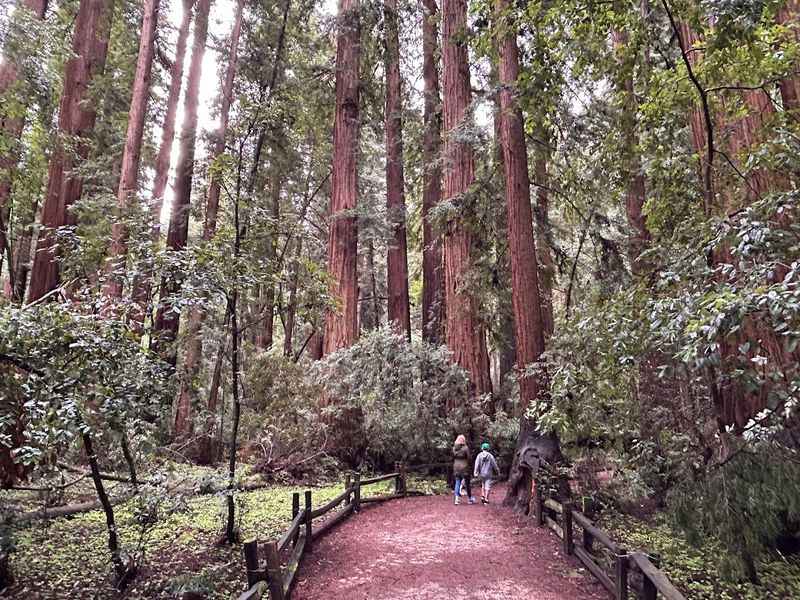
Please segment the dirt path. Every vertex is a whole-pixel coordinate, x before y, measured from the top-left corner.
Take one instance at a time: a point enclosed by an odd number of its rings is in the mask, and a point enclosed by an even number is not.
[[[527,519],[519,520],[507,509],[497,505],[453,505],[452,496],[405,498],[365,509],[359,515],[348,520],[317,543],[312,554],[304,560],[293,595],[294,600],[387,600],[391,599],[416,600],[441,599],[454,600],[607,600],[608,596],[600,585],[573,560],[566,559],[555,536],[547,530],[535,527]],[[502,491],[497,489],[496,500],[502,499]]]

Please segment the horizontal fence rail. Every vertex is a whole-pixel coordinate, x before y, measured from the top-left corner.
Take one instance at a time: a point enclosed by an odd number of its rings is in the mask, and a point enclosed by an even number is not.
[[[272,600],[289,600],[297,572],[304,556],[313,551],[313,542],[352,515],[359,512],[363,504],[376,503],[413,495],[424,495],[424,493],[407,489],[406,481],[407,467],[399,462],[394,473],[363,479],[358,472],[346,475],[344,492],[317,508],[312,508],[312,491],[306,490],[304,496],[304,507],[300,509],[300,493],[294,492],[292,498],[292,520],[288,528],[278,539],[260,543],[256,540],[245,542],[243,551],[245,560],[248,590],[239,596],[239,600],[262,600],[268,597]],[[394,493],[362,498],[362,488],[374,484],[394,480]],[[314,526],[314,519],[329,515],[320,525]],[[282,565],[281,553],[286,552],[288,556]],[[263,562],[259,557],[260,549],[264,557]],[[336,510],[342,503],[344,508]]]
[[[659,593],[665,600],[686,600],[685,596],[672,584],[663,572],[658,569],[658,559],[641,552],[628,552],[611,539],[609,535],[598,527],[587,517],[568,502],[561,503],[554,499],[543,497],[537,490],[532,500],[533,515],[537,525],[549,527],[561,540],[565,554],[576,556],[586,568],[606,589],[617,600],[628,600],[632,588],[630,574],[634,572],[641,576],[641,585],[636,591],[640,600],[656,600]],[[614,571],[608,574],[606,564],[602,559],[604,554],[611,558],[610,563]],[[577,545],[574,530],[576,526],[580,528],[582,534]],[[596,549],[595,543],[601,547]]]

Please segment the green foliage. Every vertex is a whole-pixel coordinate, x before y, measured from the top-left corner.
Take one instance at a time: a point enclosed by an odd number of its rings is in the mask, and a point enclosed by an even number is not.
[[[135,433],[144,433],[159,411],[170,390],[164,367],[158,360],[143,351],[121,322],[109,318],[77,312],[69,305],[49,304],[20,308],[7,305],[0,306],[0,384],[6,392],[0,410],[0,422],[4,431],[0,442],[13,449],[14,459],[27,465],[49,460],[61,450],[67,449],[78,434],[88,432],[96,436],[108,430],[129,429]],[[17,447],[9,433],[19,418],[24,425],[25,444]]]
[[[385,327],[365,333],[356,344],[331,355],[315,367],[313,376],[318,385],[334,400],[330,411],[332,417],[343,409],[357,411],[359,419],[352,436],[353,445],[363,447],[368,461],[381,465],[411,458],[422,462],[437,461],[450,446],[456,430],[470,431],[470,417],[477,413],[468,401],[468,380],[463,370],[451,362],[446,349],[415,341],[409,344],[404,337]],[[464,409],[448,413],[444,408],[448,402]]]

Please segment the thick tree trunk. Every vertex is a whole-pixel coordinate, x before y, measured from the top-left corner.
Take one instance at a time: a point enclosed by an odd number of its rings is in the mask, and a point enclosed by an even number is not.
[[[81,0],[75,24],[72,46],[73,55],[65,64],[63,93],[60,104],[58,128],[60,135],[77,139],[74,155],[63,148],[63,141],[57,142],[50,161],[47,190],[41,216],[42,229],[39,235],[31,276],[29,301],[37,300],[58,286],[59,277],[56,253],[56,229],[62,226],[74,224],[75,220],[68,209],[81,197],[83,180],[71,172],[88,156],[96,117],[95,102],[88,98],[89,89],[95,77],[101,75],[105,67],[112,16],[113,0]]]
[[[473,235],[465,222],[471,201],[468,197],[469,188],[474,182],[474,157],[471,145],[461,139],[459,129],[470,124],[469,107],[471,100],[470,78],[467,43],[464,38],[467,25],[467,8],[465,0],[444,0],[442,12],[443,57],[443,115],[445,138],[444,200],[453,203],[461,214],[449,219],[443,242],[446,316],[446,341],[455,361],[469,373],[473,392],[476,396],[491,392],[491,383],[483,323],[479,319],[477,301],[471,292],[468,276],[473,264]],[[455,397],[447,408],[453,409],[458,401]]]
[[[161,229],[161,216],[164,194],[166,190],[169,178],[178,107],[183,84],[184,65],[188,39],[193,10],[196,0],[184,0],[182,19],[179,27],[174,59],[170,71],[170,86],[166,106],[166,111],[162,128],[161,140],[155,166],[155,173],[151,203],[152,234],[154,243],[158,242]]]
[[[175,403],[174,435],[179,439],[191,434],[193,430],[193,407],[196,402],[197,383],[203,354],[203,341],[201,333],[202,323],[205,317],[205,312],[202,308],[196,307],[190,311],[186,333],[185,352],[182,368],[179,374],[178,391]],[[224,153],[233,87],[237,66],[238,47],[241,28],[244,0],[238,0],[229,46],[229,59],[220,99],[220,126],[216,133],[214,156],[218,157]],[[220,184],[213,178],[208,192],[203,237],[204,241],[210,241],[215,236],[220,196]]]
[[[182,20],[179,27],[174,60],[170,70],[170,86],[166,106],[166,112],[163,124],[161,141],[156,161],[152,196],[150,201],[151,241],[154,250],[160,240],[161,230],[161,216],[164,195],[168,182],[175,131],[175,124],[183,80],[184,63],[190,24],[195,0],[184,0]],[[147,265],[144,272],[134,282],[132,296],[134,303],[132,322],[140,333],[143,329],[145,318],[152,303],[151,294],[153,283],[152,266]]]
[[[787,0],[786,4],[778,13],[778,22],[791,29],[791,35],[790,40],[794,43],[800,42],[800,0]],[[796,111],[800,106],[800,76],[795,72],[794,76],[787,77],[780,82],[780,89],[784,111]]]
[[[511,276],[507,235],[508,221],[507,209],[503,208],[495,212],[495,241],[494,285],[498,300],[497,329],[494,333],[497,357],[497,376],[498,388],[494,394],[508,412],[508,401],[512,391],[511,386],[506,384],[516,365],[516,346],[511,287]],[[493,151],[495,164],[494,170],[497,175],[498,192],[505,194],[504,167],[504,159],[502,147],[501,112],[499,92],[493,93],[493,118],[494,138]],[[498,64],[493,60],[490,72],[490,83],[493,89],[499,90]],[[496,44],[494,50],[497,55]]]
[[[397,4],[396,0],[384,0],[386,94],[385,113],[387,213],[394,225],[392,238],[387,249],[387,305],[388,323],[410,341],[411,336],[406,228],[406,207],[404,193],[402,115],[402,91],[399,58],[400,47],[399,40]]]
[[[145,0],[138,56],[133,86],[125,144],[123,153],[120,179],[117,194],[118,221],[112,225],[112,241],[110,246],[109,275],[104,290],[106,295],[113,298],[118,298],[122,296],[124,268],[127,254],[128,231],[125,222],[131,203],[136,200],[141,152],[145,121],[150,93],[151,72],[155,49],[155,38],[158,24],[159,0]]]
[[[20,138],[24,125],[25,119],[0,109],[0,135],[9,146],[0,158],[0,276],[4,262],[8,261],[8,283],[6,287],[6,297],[13,297],[13,288],[17,287],[11,255],[11,245],[7,237],[10,230],[9,218],[11,210],[10,199],[14,176],[21,152],[16,146]],[[0,60],[0,104],[14,105],[6,95],[13,94],[19,77],[13,56],[4,55]],[[17,10],[24,9],[29,11],[39,19],[43,19],[48,6],[48,0],[19,0]]]
[[[431,211],[435,209],[441,200],[442,190],[442,174],[440,164],[441,134],[441,116],[438,65],[438,8],[435,0],[422,0],[424,8],[422,30],[423,42],[424,113],[423,158],[424,174],[422,204],[423,236],[422,336],[424,340],[437,345],[444,341],[444,324],[445,314],[441,235],[432,222]]]
[[[533,227],[527,154],[521,113],[515,101],[514,95],[519,71],[516,32],[508,31],[499,39],[500,117],[500,128],[505,178],[505,192],[508,217],[508,234],[511,269],[515,332],[520,393],[520,436],[511,475],[511,481],[506,502],[512,504],[520,511],[526,511],[530,496],[530,470],[520,464],[527,447],[542,437],[534,432],[534,422],[526,414],[529,406],[542,401],[547,391],[546,377],[541,374],[525,376],[525,370],[538,360],[544,350],[544,331],[538,280],[538,265]],[[510,0],[496,0],[495,6],[498,16],[504,15],[510,8]]]
[[[628,253],[632,271],[636,276],[644,271],[645,265],[638,258],[647,247],[651,238],[642,210],[646,197],[646,183],[639,151],[639,140],[636,117],[638,108],[634,90],[633,69],[626,65],[624,54],[630,39],[626,31],[614,30],[612,34],[613,43],[619,58],[620,65],[625,74],[618,83],[618,88],[623,97],[621,116],[621,124],[623,139],[623,169],[626,182],[626,214],[630,229]]]
[[[198,114],[200,80],[202,75],[202,65],[207,38],[209,15],[212,0],[198,0],[195,22],[192,52],[184,104],[184,121],[182,126],[176,172],[175,192],[166,244],[169,249],[176,251],[184,249],[187,243],[190,205],[194,168]],[[176,278],[171,277],[161,282],[160,302],[153,330],[154,340],[158,349],[173,366],[175,362],[175,351],[171,346],[175,339],[179,328],[179,315],[166,305],[165,298],[178,292],[181,286]]]
[[[549,190],[548,165],[550,154],[549,135],[540,127],[542,141],[536,152],[534,176],[536,188],[536,208],[535,212],[537,255],[539,262],[539,283],[542,317],[545,341],[554,333],[553,288],[557,270],[549,240]]]
[[[323,350],[326,355],[353,344],[358,336],[358,292],[357,253],[358,233],[357,218],[351,213],[357,208],[358,176],[357,160],[358,152],[359,116],[360,11],[359,0],[340,0],[338,22],[336,70],[336,99],[333,144],[332,194],[330,205],[330,225],[328,245],[328,269],[331,279],[331,295],[340,304],[326,313]]]
[[[740,360],[750,360],[758,350],[757,344],[743,358],[738,348],[746,340],[758,340],[772,363],[788,368],[800,359],[800,351],[787,353],[782,342],[778,340],[770,324],[763,324],[753,319],[747,319],[738,333],[720,340],[720,352],[722,363],[720,372],[713,371],[709,373],[711,393],[720,430],[733,426],[738,432],[767,405],[768,390],[766,386],[751,391],[741,382],[730,377]],[[692,122],[694,148],[702,156],[708,153],[709,140],[722,148],[734,164],[744,155],[751,154],[753,147],[763,142],[767,124],[774,110],[771,100],[763,90],[745,90],[738,92],[746,111],[745,115],[733,121],[722,111],[715,116],[714,128],[709,133],[707,123],[700,136],[700,123]],[[765,168],[755,168],[747,171],[743,180],[740,174],[743,170],[740,166],[730,179],[719,181],[718,201],[714,205],[706,204],[717,213],[725,215],[739,210],[764,194],[780,188],[784,185],[779,176]],[[703,57],[696,51],[688,52],[699,38],[687,25],[681,24],[678,28],[682,47],[690,65],[696,65]],[[728,248],[724,246],[716,249],[712,258],[715,265],[734,261]],[[707,181],[706,187],[713,190],[717,187],[715,182]],[[715,140],[714,132],[718,132],[719,141]]]

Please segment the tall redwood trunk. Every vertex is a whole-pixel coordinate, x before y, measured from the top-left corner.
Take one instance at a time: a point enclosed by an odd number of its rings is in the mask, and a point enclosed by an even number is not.
[[[441,118],[438,64],[438,8],[435,0],[422,0],[424,9],[422,22],[424,98],[424,126],[422,154],[424,171],[422,205],[423,235],[422,335],[424,340],[437,345],[444,341],[444,331],[445,307],[441,236],[432,222],[430,213],[441,202],[442,188],[442,176],[440,164],[441,134]]]
[[[212,0],[199,0],[196,11],[192,52],[184,104],[184,121],[182,126],[176,172],[175,192],[166,244],[173,251],[185,249],[187,243],[190,203],[194,170],[200,82],[202,73],[202,64],[207,38],[209,14]],[[153,334],[158,347],[170,363],[175,364],[175,350],[165,351],[166,347],[175,340],[179,325],[179,315],[164,304],[165,297],[177,293],[180,288],[179,283],[173,278],[162,281],[160,293],[160,303],[153,330]]]
[[[790,28],[792,36],[790,40],[795,43],[800,42],[800,0],[787,0],[785,5],[778,13],[778,22]],[[787,111],[794,111],[800,108],[800,77],[795,72],[794,76],[787,77],[780,82],[780,90],[784,109]]]
[[[352,214],[357,205],[357,166],[359,122],[360,7],[358,0],[339,0],[336,69],[336,100],[333,136],[333,153],[332,192],[330,204],[330,225],[328,245],[328,269],[331,279],[331,296],[339,302],[337,308],[327,311],[323,339],[323,351],[326,355],[353,344],[358,336],[358,305],[357,247],[358,237],[357,217]]]
[[[150,93],[151,74],[155,48],[155,38],[158,22],[159,0],[145,0],[139,49],[132,93],[126,137],[122,160],[121,172],[117,195],[117,206],[122,220],[115,222],[112,227],[112,240],[110,248],[109,275],[104,291],[107,296],[119,299],[122,295],[123,281],[120,271],[124,268],[127,252],[128,231],[124,221],[127,212],[138,191],[138,178],[145,121]]]
[[[175,437],[180,438],[192,433],[194,420],[192,415],[194,402],[197,394],[196,386],[203,352],[203,343],[201,327],[205,315],[201,308],[195,307],[190,312],[187,325],[184,360],[178,379],[178,390],[175,403],[176,408],[175,412],[174,431]],[[229,59],[220,99],[220,126],[217,131],[213,150],[215,158],[224,153],[234,81],[236,75],[239,40],[241,29],[244,0],[238,0],[229,46]],[[220,184],[213,178],[208,190],[203,236],[204,241],[209,241],[215,236],[220,196]],[[206,434],[211,437],[214,431],[210,431]]]
[[[470,76],[467,44],[465,40],[467,9],[466,0],[444,0],[442,7],[443,118],[445,135],[444,199],[453,203],[462,214],[450,219],[447,225],[443,243],[446,315],[446,341],[454,360],[469,373],[474,394],[478,396],[492,391],[484,329],[478,315],[478,306],[467,279],[473,264],[473,234],[465,222],[470,201],[465,195],[474,181],[475,166],[472,146],[459,138],[459,128],[470,122],[468,111],[471,100]],[[449,409],[457,407],[458,399],[449,400]]]
[[[155,166],[155,173],[152,196],[150,201],[151,239],[154,249],[160,240],[163,199],[169,177],[177,111],[183,80],[184,63],[190,24],[192,19],[192,10],[196,0],[184,0],[182,20],[179,27],[174,60],[170,69],[170,86],[166,106],[166,112],[162,126],[162,135]],[[135,305],[132,316],[133,325],[141,332],[143,328],[146,311],[151,305],[151,294],[153,283],[152,269],[147,265],[144,272],[134,282],[132,296]]]
[[[4,262],[8,260],[9,281],[6,287],[6,296],[13,297],[13,289],[16,285],[12,260],[9,254],[11,249],[10,244],[6,236],[10,226],[9,219],[11,210],[10,198],[14,176],[21,152],[19,148],[15,147],[20,138],[24,125],[24,119],[16,115],[5,114],[4,110],[0,109],[0,131],[7,144],[13,144],[0,158],[0,275]],[[18,80],[19,75],[13,57],[9,60],[3,55],[0,59],[0,102],[6,103],[5,96],[11,92]],[[48,0],[19,0],[17,10],[24,9],[29,11],[39,19],[43,19],[48,5]]]
[[[626,213],[630,230],[628,252],[632,273],[641,274],[644,266],[638,258],[646,248],[651,238],[642,210],[646,196],[646,183],[639,151],[639,140],[636,117],[638,108],[634,90],[633,69],[625,64],[624,53],[630,39],[626,31],[613,30],[612,37],[614,47],[618,54],[622,69],[625,73],[618,85],[619,90],[623,97],[621,116],[622,121],[621,126],[624,143],[623,168],[626,181]]]
[[[541,130],[542,142],[537,150],[534,174],[537,188],[536,195],[536,212],[535,216],[536,226],[537,257],[539,262],[539,284],[543,325],[545,341],[554,333],[553,288],[556,275],[556,266],[548,239],[549,223],[549,192],[548,165],[550,154],[550,139],[542,126]]]
[[[520,393],[520,431],[517,450],[512,470],[507,502],[516,504],[518,511],[527,508],[531,489],[530,471],[518,468],[525,449],[542,437],[534,431],[535,423],[526,413],[529,407],[542,399],[547,392],[547,385],[543,375],[525,376],[524,370],[539,359],[544,349],[544,329],[538,280],[538,268],[533,227],[527,154],[521,113],[514,97],[519,70],[516,32],[508,30],[499,38],[500,129],[505,180],[509,251],[511,268],[514,321]],[[498,15],[504,15],[510,8],[510,0],[496,0],[495,7]]]
[[[387,249],[387,311],[389,324],[411,341],[406,228],[406,209],[404,192],[401,78],[399,60],[400,45],[399,40],[397,5],[396,0],[384,0],[385,46],[386,90],[385,117],[386,155],[387,213],[394,225],[392,238]]]
[[[720,341],[721,373],[710,372],[713,401],[720,430],[733,426],[738,432],[767,405],[768,386],[752,390],[729,376],[743,358],[739,349],[745,340],[760,340],[760,345],[773,363],[788,369],[800,359],[800,350],[789,354],[769,324],[761,324],[756,317],[745,321],[740,331]],[[717,134],[714,146],[721,146],[734,163],[751,153],[753,148],[764,141],[768,122],[775,108],[764,90],[742,90],[739,97],[746,110],[745,115],[735,120],[729,119],[727,114],[721,111],[714,120],[714,130]],[[711,207],[719,214],[728,214],[746,206],[761,195],[780,188],[784,183],[779,176],[767,169],[759,167],[748,171],[743,183],[738,173],[730,179],[708,187],[713,189],[719,186],[718,201]],[[694,148],[701,156],[708,154],[705,127],[699,136],[700,125],[693,120],[692,124]],[[689,50],[699,38],[687,25],[682,24],[679,29],[682,46]],[[712,259],[715,264],[729,263],[734,260],[728,247],[724,245],[716,250]],[[690,64],[695,65],[703,58],[697,51],[690,53]],[[758,351],[755,345],[743,359],[753,358]],[[743,170],[740,162],[739,172]]]
[[[65,64],[63,92],[59,109],[59,135],[77,138],[74,155],[66,151],[61,141],[57,142],[50,161],[47,190],[41,216],[42,229],[39,236],[31,277],[29,301],[37,300],[58,286],[59,276],[56,254],[56,229],[62,226],[74,224],[76,219],[67,211],[81,197],[83,181],[70,172],[88,157],[96,116],[95,102],[87,96],[94,77],[102,74],[106,61],[112,14],[113,0],[81,0],[74,28],[72,47],[73,56]]]
[[[176,43],[175,56],[170,71],[170,86],[166,106],[166,111],[162,128],[162,137],[156,161],[151,204],[151,213],[154,241],[158,241],[160,234],[161,216],[164,194],[168,184],[176,122],[178,106],[183,84],[184,65],[187,43],[193,10],[196,0],[183,0],[183,12]]]
[[[494,227],[495,231],[494,284],[498,307],[494,336],[497,359],[497,367],[496,380],[498,384],[495,395],[506,412],[509,407],[508,400],[512,390],[508,384],[509,375],[513,375],[516,363],[516,349],[511,286],[511,277],[509,253],[507,238],[507,212],[503,206],[503,210],[496,211]],[[494,164],[493,169],[498,175],[497,181],[498,192],[505,193],[502,143],[501,120],[501,110],[499,100],[499,78],[497,61],[492,61],[489,77],[490,85],[495,92],[493,96],[493,121],[494,137],[493,152]],[[494,53],[498,54],[496,39],[493,45]]]

